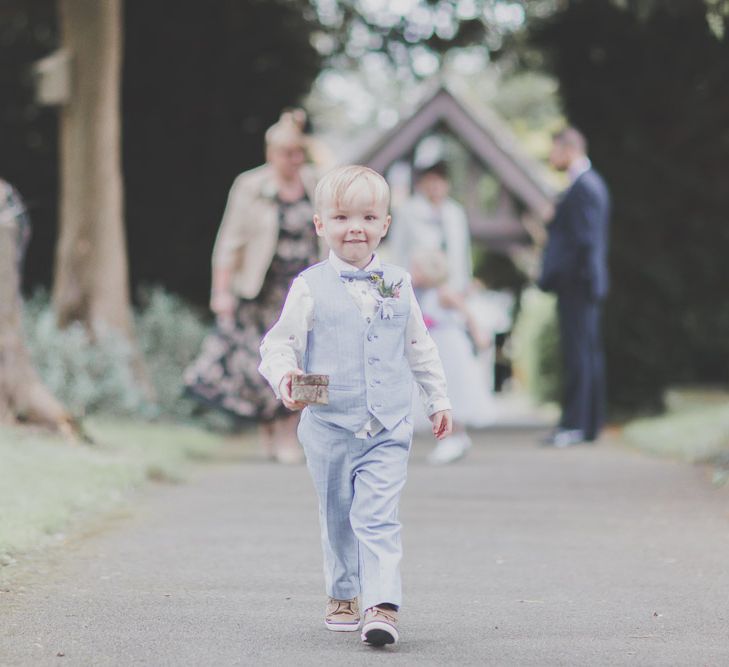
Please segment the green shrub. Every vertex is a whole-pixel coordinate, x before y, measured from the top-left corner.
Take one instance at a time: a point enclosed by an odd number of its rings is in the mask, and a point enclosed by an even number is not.
[[[52,392],[59,398],[74,415],[83,416],[94,413],[117,415],[137,414],[144,410],[144,395],[136,383],[130,369],[133,352],[127,341],[119,335],[111,332],[92,344],[84,327],[76,323],[63,330],[59,329],[46,292],[40,290],[25,306],[25,327],[27,343],[39,373]]]
[[[183,370],[198,352],[208,327],[202,318],[181,299],[158,288],[143,290],[141,307],[136,315],[137,341],[156,394],[156,404],[150,405],[131,372],[132,349],[124,338],[111,332],[93,343],[82,326],[76,323],[63,330],[58,328],[45,291],[39,291],[25,304],[25,328],[28,345],[40,375],[57,397],[77,416],[96,414],[123,416],[162,417],[176,419],[191,417],[193,403],[181,399]]]
[[[183,389],[182,375],[184,370],[199,352],[202,341],[209,328],[201,315],[178,296],[169,293],[160,287],[142,289],[141,298],[142,306],[136,319],[136,330],[140,348],[145,358],[147,370],[156,392],[157,407],[162,415],[175,418],[189,418],[195,406],[190,400],[180,400]]]
[[[555,298],[534,288],[529,288],[522,293],[520,311],[514,328],[513,339],[513,359],[515,370],[515,375],[523,380],[529,393],[540,403],[559,401],[561,390],[561,362],[559,348],[559,337]]]

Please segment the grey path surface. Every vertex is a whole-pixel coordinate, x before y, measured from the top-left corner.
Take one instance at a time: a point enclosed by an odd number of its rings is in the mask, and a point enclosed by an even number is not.
[[[430,443],[417,443],[403,504],[405,605],[402,615],[402,643],[394,650],[378,651],[360,645],[356,633],[329,633],[322,625],[323,596],[315,500],[305,469],[280,467],[234,455],[229,462],[204,466],[183,486],[157,486],[143,494],[127,514],[54,552],[50,562],[38,562],[22,571],[0,592],[0,665],[342,665],[729,665],[729,492],[712,488],[701,468],[649,459],[611,444],[561,451],[534,448],[534,432],[483,432],[468,460],[447,468],[430,468],[422,461]]]

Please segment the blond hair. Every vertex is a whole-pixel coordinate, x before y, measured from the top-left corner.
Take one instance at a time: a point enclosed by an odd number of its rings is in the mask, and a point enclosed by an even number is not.
[[[372,196],[373,204],[384,204],[389,210],[390,198],[390,188],[383,176],[377,172],[367,167],[358,165],[350,165],[336,168],[325,174],[319,181],[315,190],[315,210],[320,212],[324,204],[332,202],[336,208],[345,205],[349,194],[354,187],[367,186]]]
[[[265,134],[265,143],[267,147],[276,146],[290,146],[295,145],[305,147],[307,142],[306,136],[302,131],[302,126],[291,111],[286,111],[281,114],[280,119],[267,130]]]

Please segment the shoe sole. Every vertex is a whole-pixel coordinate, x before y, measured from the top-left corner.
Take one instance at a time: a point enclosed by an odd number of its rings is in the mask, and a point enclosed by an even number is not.
[[[363,631],[361,638],[364,643],[377,647],[397,643],[399,638],[397,631],[391,626],[387,624],[379,622],[375,622],[367,625]]]
[[[339,632],[354,632],[359,630],[360,622],[350,624],[338,623],[332,623],[325,621],[325,625],[330,631]]]

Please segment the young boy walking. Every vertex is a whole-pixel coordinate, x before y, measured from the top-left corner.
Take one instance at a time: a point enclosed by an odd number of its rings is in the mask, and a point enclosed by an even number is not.
[[[289,410],[303,410],[298,432],[319,499],[321,531],[327,595],[325,626],[334,631],[357,631],[360,626],[358,596],[365,611],[361,637],[364,643],[379,646],[398,642],[398,612],[401,602],[399,496],[404,485],[412,434],[411,407],[413,376],[418,384],[437,439],[450,435],[452,423],[444,373],[437,350],[428,333],[406,272],[398,267],[381,263],[374,252],[390,226],[389,188],[383,177],[367,167],[349,166],[335,169],[322,178],[315,191],[315,229],[330,247],[329,259],[305,270],[293,281],[279,320],[262,340],[260,371]],[[329,404],[305,404],[292,399],[292,376],[304,373],[329,375]]]

